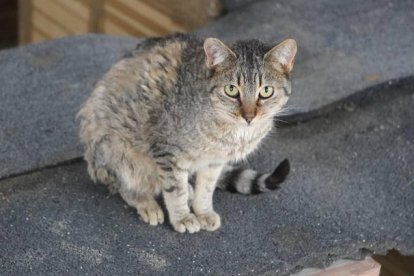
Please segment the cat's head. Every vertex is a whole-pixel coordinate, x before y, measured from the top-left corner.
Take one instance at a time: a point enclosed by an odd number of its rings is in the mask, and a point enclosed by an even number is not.
[[[239,41],[229,47],[216,38],[207,38],[204,42],[206,64],[211,72],[211,87],[210,95],[215,111],[219,117],[238,125],[256,125],[273,119],[275,115],[279,113],[288,100],[291,90],[290,73],[292,69],[297,48],[295,40],[288,39],[271,48],[267,47],[261,42],[257,40]]]

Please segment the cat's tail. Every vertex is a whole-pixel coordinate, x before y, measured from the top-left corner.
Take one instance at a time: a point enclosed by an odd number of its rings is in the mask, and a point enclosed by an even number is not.
[[[217,184],[217,188],[229,191],[234,193],[251,194],[256,194],[260,193],[269,192],[278,189],[280,184],[284,181],[289,173],[290,169],[290,164],[287,158],[280,163],[272,173],[267,173],[263,174],[250,169],[243,169],[235,167],[230,166],[226,166],[223,170]]]

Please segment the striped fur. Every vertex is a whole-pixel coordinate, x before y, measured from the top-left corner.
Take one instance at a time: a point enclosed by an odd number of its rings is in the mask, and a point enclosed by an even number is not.
[[[280,184],[285,180],[289,173],[290,169],[290,164],[287,158],[281,162],[271,174],[267,173],[263,174],[250,169],[245,169],[228,166],[225,167],[219,179],[217,184],[217,188],[230,191],[231,192],[245,194],[256,194],[268,192],[278,189]]]

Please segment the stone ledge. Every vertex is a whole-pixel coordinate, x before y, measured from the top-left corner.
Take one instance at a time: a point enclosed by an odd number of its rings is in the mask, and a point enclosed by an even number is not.
[[[412,210],[414,210],[414,172],[411,165],[414,161],[414,85],[410,81],[384,90],[372,90],[363,101],[349,103],[348,107],[301,124],[283,128],[264,142],[261,149],[248,160],[248,165],[262,171],[267,171],[285,157],[289,158],[292,166],[291,175],[279,191],[255,196],[246,196],[218,191],[215,196],[215,208],[222,217],[223,227],[216,233],[201,232],[194,235],[174,233],[169,224],[151,228],[139,220],[135,210],[128,208],[118,195],[110,197],[104,186],[93,184],[86,172],[86,163],[80,162],[0,181],[0,242],[5,245],[0,248],[0,265],[10,274],[44,273],[52,271],[56,274],[68,272],[118,275],[132,273],[155,273],[159,275],[195,275],[209,273],[216,275],[240,274],[255,275],[288,275],[306,267],[326,267],[335,260],[347,258],[360,259],[367,250],[384,255],[388,249],[396,248],[403,254],[414,254],[414,222]]]

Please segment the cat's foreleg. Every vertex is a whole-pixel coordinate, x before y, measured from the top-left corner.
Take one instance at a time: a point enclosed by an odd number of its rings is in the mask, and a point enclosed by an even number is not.
[[[212,164],[207,167],[197,172],[196,179],[195,191],[194,196],[192,207],[200,223],[202,229],[206,230],[211,231],[217,230],[220,226],[221,222],[220,216],[214,211],[213,206],[213,194],[216,187],[216,184],[222,170],[223,166],[222,164]]]
[[[190,212],[190,209],[188,205],[189,196],[188,181],[188,171],[181,169],[174,165],[168,164],[170,162],[164,161],[158,161],[157,163],[160,167],[162,178],[163,178],[162,191],[164,199],[169,215],[169,219],[174,229],[179,232],[183,233],[187,231],[190,233],[198,232],[200,229],[200,224],[196,216]]]

